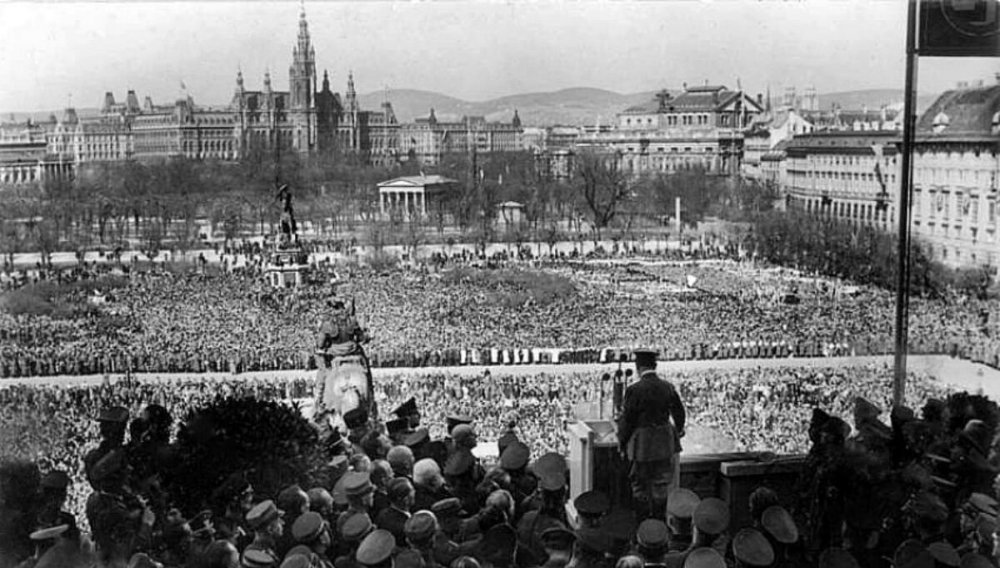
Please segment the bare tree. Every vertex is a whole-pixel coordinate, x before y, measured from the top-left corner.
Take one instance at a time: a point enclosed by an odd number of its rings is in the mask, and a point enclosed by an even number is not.
[[[575,181],[586,211],[595,230],[595,237],[599,242],[602,229],[606,228],[619,212],[622,202],[630,197],[630,185],[626,174],[621,169],[616,155],[602,155],[592,152],[581,152],[577,160]]]

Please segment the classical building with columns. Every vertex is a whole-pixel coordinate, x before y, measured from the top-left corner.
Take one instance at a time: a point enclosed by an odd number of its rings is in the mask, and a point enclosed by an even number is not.
[[[428,206],[427,199],[455,187],[458,181],[438,175],[429,176],[412,176],[396,178],[378,184],[381,217],[386,220],[396,217],[411,218],[416,215],[426,218]]]

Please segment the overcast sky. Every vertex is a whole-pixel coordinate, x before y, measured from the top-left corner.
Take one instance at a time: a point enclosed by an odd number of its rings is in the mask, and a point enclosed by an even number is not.
[[[483,100],[510,94],[586,86],[628,93],[709,81],[735,87],[737,79],[749,91],[779,93],[785,85],[815,85],[819,93],[857,89],[902,87],[906,0],[807,0],[803,1],[699,0],[622,1],[582,0],[542,0],[503,2],[441,0],[348,2],[330,0],[304,4],[320,70],[328,69],[334,91],[343,91],[348,71],[353,69],[359,93],[398,88],[430,89],[468,100]],[[232,95],[237,68],[242,68],[248,88],[259,88],[265,69],[270,68],[275,89],[286,89],[300,6],[297,0],[282,2],[0,2],[0,111],[64,108],[70,96],[75,107],[98,107],[106,90],[121,100],[129,87],[159,103],[177,97],[182,80],[198,104],[225,104]],[[962,80],[991,79],[998,62],[986,59],[921,60],[919,91],[939,92]]]

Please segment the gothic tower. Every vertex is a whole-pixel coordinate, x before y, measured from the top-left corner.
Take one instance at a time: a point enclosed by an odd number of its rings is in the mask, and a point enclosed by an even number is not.
[[[301,152],[309,152],[315,149],[317,138],[316,104],[315,97],[317,85],[316,76],[315,51],[311,43],[304,8],[300,13],[297,43],[293,50],[293,62],[289,70],[289,91],[290,101],[288,113],[294,131],[292,144],[295,149]]]

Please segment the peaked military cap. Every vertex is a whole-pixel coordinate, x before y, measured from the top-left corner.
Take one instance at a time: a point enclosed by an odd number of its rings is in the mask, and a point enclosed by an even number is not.
[[[668,496],[667,509],[667,514],[679,519],[688,519],[692,517],[696,508],[700,504],[700,499],[697,494],[690,490],[685,488],[679,488],[670,492]]]
[[[341,535],[347,540],[352,542],[357,541],[363,538],[371,532],[373,528],[373,524],[368,514],[361,512],[355,512],[346,518],[341,529]]]
[[[462,509],[462,505],[460,499],[454,497],[450,497],[436,502],[432,505],[431,510],[435,514],[440,516],[451,515],[456,515],[460,513]]]
[[[241,559],[242,565],[246,568],[274,568],[277,564],[277,559],[265,550],[254,548],[248,548],[243,553]]]
[[[107,408],[101,412],[97,419],[98,421],[103,422],[126,423],[129,418],[129,412],[124,406],[114,406]]]
[[[643,366],[655,366],[659,355],[657,351],[650,349],[638,349],[633,352],[636,365]]]
[[[720,499],[712,497],[702,500],[695,509],[693,516],[693,521],[695,525],[701,533],[712,535],[718,535],[723,533],[728,528],[730,521],[730,513],[728,504]]]
[[[693,550],[688,554],[684,561],[684,568],[726,568],[726,564],[724,559],[716,550],[706,547],[701,547]]]
[[[510,471],[520,470],[526,466],[529,460],[530,454],[530,450],[527,445],[519,441],[514,441],[506,447],[500,457],[500,464],[503,469]]]
[[[446,417],[446,425],[448,434],[451,435],[453,429],[457,426],[463,424],[470,424],[474,421],[470,417],[462,415],[454,415]]]
[[[998,512],[998,501],[991,496],[981,493],[975,492],[968,498],[967,502],[968,506],[979,512],[991,515],[996,516]]]
[[[381,564],[390,558],[395,545],[395,539],[391,532],[381,529],[376,529],[366,536],[361,542],[357,550],[355,557],[358,563],[368,566],[373,566]]]
[[[60,536],[69,530],[69,524],[61,524],[54,526],[45,528],[34,531],[29,536],[30,539],[34,541],[41,541],[54,539]]]
[[[799,531],[793,519],[786,509],[777,504],[766,509],[762,515],[762,524],[764,529],[778,542],[784,544],[792,544],[798,541],[799,537]]]
[[[348,472],[344,477],[344,482],[343,489],[346,496],[360,496],[374,491],[374,486],[370,480],[370,474],[367,472]]]
[[[403,441],[404,444],[412,449],[421,445],[429,440],[429,433],[427,429],[421,428],[408,435]]]
[[[975,552],[970,552],[961,557],[960,568],[993,568],[993,564],[985,557]]]
[[[407,418],[401,418],[388,421],[385,424],[388,434],[392,435],[406,430],[409,426],[409,422]]]
[[[345,413],[343,418],[346,426],[352,429],[362,427],[368,422],[369,418],[368,412],[362,408],[356,408]]]
[[[610,507],[610,501],[607,495],[603,492],[591,490],[580,494],[576,498],[573,503],[576,510],[581,516],[598,517],[607,513]]]
[[[647,519],[640,523],[636,532],[636,540],[639,545],[651,549],[655,549],[665,547],[668,542],[668,529],[665,523],[658,519]]]
[[[773,548],[764,535],[752,528],[745,528],[738,532],[734,538],[733,543],[733,553],[737,560],[748,566],[757,567],[763,567],[770,566],[773,562],[775,558]]]
[[[246,513],[246,520],[248,525],[255,530],[265,526],[269,523],[278,518],[284,516],[284,512],[278,509],[273,500],[266,500],[257,504]]]
[[[430,511],[423,510],[415,512],[405,523],[403,528],[406,538],[413,542],[423,542],[429,540],[436,532],[438,528],[438,524],[436,516]]]
[[[310,511],[300,515],[294,522],[291,530],[293,538],[298,542],[303,543],[311,542],[315,539],[320,536],[325,527],[325,522],[322,516],[316,512]]]
[[[295,555],[287,555],[280,565],[280,568],[313,568],[314,564],[312,556],[301,554],[297,554]]]
[[[552,527],[543,531],[540,536],[542,542],[545,547],[561,551],[567,551],[572,549],[573,544],[576,540],[576,535],[571,531],[562,527]]]
[[[927,550],[935,560],[939,564],[950,567],[958,568],[960,564],[961,560],[959,555],[955,549],[950,543],[941,541],[932,543],[927,546]]]
[[[821,554],[819,560],[819,568],[861,568],[856,559],[847,551],[841,548],[835,547],[824,550]]]
[[[924,545],[919,541],[913,539],[909,539],[900,544],[895,551],[893,561],[894,568],[934,568],[935,564],[934,558]]]
[[[391,412],[399,418],[405,418],[411,415],[418,413],[418,410],[415,397],[412,397]]]
[[[302,555],[306,557],[311,560],[314,553],[312,549],[308,546],[303,544],[298,544],[293,547],[287,552],[285,556],[286,562],[290,557],[298,555]]]

